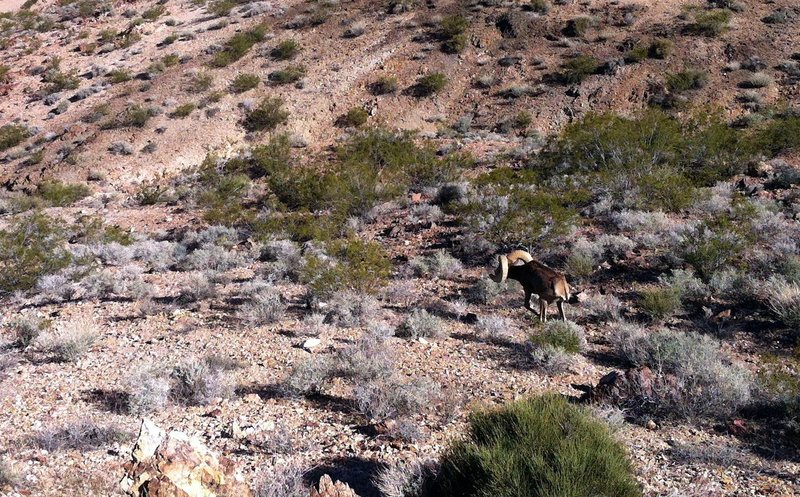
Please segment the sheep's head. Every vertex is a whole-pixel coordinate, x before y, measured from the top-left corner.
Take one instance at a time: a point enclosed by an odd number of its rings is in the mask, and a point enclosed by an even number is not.
[[[507,279],[508,273],[508,268],[509,262],[507,256],[501,254],[498,258],[499,263],[494,273],[490,276],[492,280],[498,283],[503,283]]]

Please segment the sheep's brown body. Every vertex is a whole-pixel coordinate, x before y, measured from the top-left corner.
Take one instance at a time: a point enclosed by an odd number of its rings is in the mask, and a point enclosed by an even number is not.
[[[533,312],[537,311],[531,307],[530,303],[533,293],[539,297],[539,307],[538,314],[541,322],[546,321],[547,308],[549,304],[556,302],[560,319],[566,320],[563,303],[570,300],[570,288],[564,274],[551,268],[540,262],[535,260],[526,251],[516,250],[507,255],[499,255],[499,265],[491,279],[499,283],[509,279],[514,279],[522,284],[525,294],[525,307]]]

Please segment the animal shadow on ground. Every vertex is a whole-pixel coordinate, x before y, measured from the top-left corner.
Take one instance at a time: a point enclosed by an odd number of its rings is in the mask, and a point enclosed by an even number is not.
[[[121,390],[111,389],[98,389],[85,390],[81,392],[81,397],[83,401],[95,405],[100,409],[107,412],[117,414],[125,414],[129,413],[130,397],[128,393]]]

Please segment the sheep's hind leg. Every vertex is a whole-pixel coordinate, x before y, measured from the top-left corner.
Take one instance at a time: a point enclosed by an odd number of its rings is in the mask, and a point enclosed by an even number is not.
[[[547,318],[547,302],[540,298],[539,301],[540,313],[539,318],[540,316],[540,322],[545,323]]]
[[[566,317],[563,305],[563,301],[558,299],[557,304],[560,318],[562,321],[566,321]]]

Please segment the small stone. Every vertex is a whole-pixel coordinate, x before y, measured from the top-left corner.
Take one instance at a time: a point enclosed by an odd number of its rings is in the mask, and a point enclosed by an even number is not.
[[[656,423],[651,419],[652,420],[648,420],[646,424],[646,428],[652,431],[657,430],[658,427]]]
[[[318,338],[309,338],[302,344],[302,348],[307,351],[312,352],[313,350],[321,345],[321,340]]]

